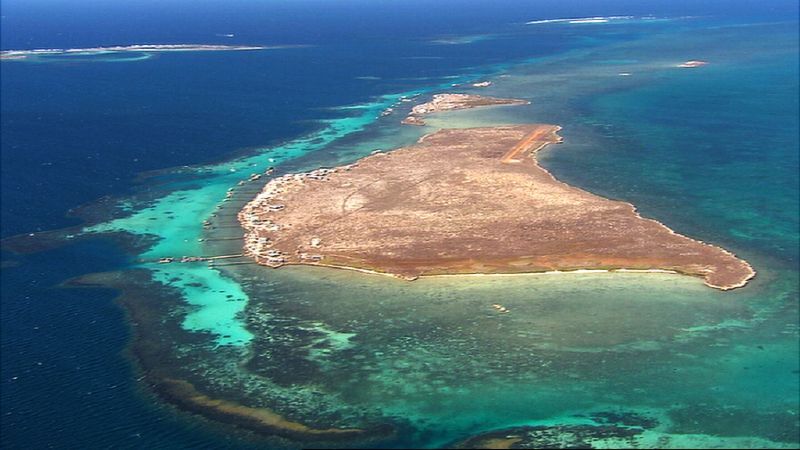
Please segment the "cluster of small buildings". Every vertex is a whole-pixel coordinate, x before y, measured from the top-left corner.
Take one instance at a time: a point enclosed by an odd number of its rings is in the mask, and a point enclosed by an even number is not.
[[[411,114],[416,115],[422,115],[435,112],[460,108],[464,102],[468,101],[472,96],[468,94],[437,94],[433,96],[432,101],[414,106],[411,111]]]
[[[282,211],[286,207],[282,202],[281,195],[294,186],[300,186],[308,180],[321,181],[326,181],[331,174],[343,170],[348,171],[358,164],[353,164],[337,168],[322,168],[304,173],[283,175],[274,179],[267,183],[261,192],[241,210],[238,216],[240,223],[247,231],[245,238],[245,252],[256,259],[258,263],[273,267],[277,267],[288,262],[289,254],[272,247],[274,243],[272,237],[267,234],[280,231],[283,226],[271,219],[269,214]],[[303,252],[297,252],[297,258],[303,261],[314,262],[322,260],[322,255]],[[318,248],[321,242],[319,238],[313,238],[310,243],[311,247]]]
[[[501,313],[508,313],[509,311],[508,309],[503,306],[499,304],[492,304],[492,307],[496,310]]]
[[[268,237],[260,234],[264,231],[280,231],[280,225],[265,217],[263,213],[275,212],[284,209],[285,205],[279,203],[278,195],[285,192],[285,184],[291,180],[291,174],[271,180],[264,188],[252,201],[248,203],[238,216],[240,223],[247,231],[245,238],[245,252],[261,263],[276,267],[286,262],[286,256],[281,252],[272,248],[272,240]]]

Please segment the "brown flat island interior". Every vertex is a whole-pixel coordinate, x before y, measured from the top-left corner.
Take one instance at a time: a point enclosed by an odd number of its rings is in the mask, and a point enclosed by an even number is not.
[[[309,264],[373,271],[410,279],[425,275],[522,273],[587,269],[665,270],[702,277],[707,285],[724,290],[742,286],[756,274],[749,264],[724,249],[677,234],[657,221],[641,217],[630,203],[610,200],[560,182],[536,162],[536,153],[547,145],[560,142],[558,125],[531,124],[464,129],[443,129],[423,137],[414,145],[385,153],[377,153],[346,166],[278,177],[270,181],[259,195],[242,209],[238,217],[246,231],[244,250],[260,264],[276,267],[286,264]]]

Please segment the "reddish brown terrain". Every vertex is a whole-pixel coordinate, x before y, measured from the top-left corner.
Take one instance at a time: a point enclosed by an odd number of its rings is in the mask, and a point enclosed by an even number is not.
[[[755,273],[749,264],[723,249],[677,234],[657,221],[640,217],[632,204],[603,198],[561,182],[537,164],[535,153],[549,144],[561,142],[557,126],[537,124],[467,129],[444,129],[423,137],[416,145],[366,157],[351,165],[280,177],[269,182],[260,194],[238,214],[246,233],[245,251],[259,263],[273,267],[289,264],[321,265],[387,273],[411,280],[422,275],[522,273],[590,269],[616,270],[620,269],[665,270],[702,277],[708,286],[725,290],[743,286]]]

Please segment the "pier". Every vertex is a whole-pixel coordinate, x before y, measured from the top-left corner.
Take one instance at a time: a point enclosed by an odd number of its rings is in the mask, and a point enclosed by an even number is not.
[[[183,256],[179,258],[175,257],[166,257],[150,260],[139,260],[143,263],[156,263],[165,264],[177,262],[178,263],[203,262],[212,262],[218,260],[234,259],[244,257],[245,255],[240,253],[240,254],[219,255],[213,256]]]

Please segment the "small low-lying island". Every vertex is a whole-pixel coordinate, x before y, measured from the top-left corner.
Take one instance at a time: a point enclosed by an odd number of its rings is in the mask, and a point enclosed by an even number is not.
[[[539,124],[463,129],[444,129],[422,137],[417,144],[385,153],[377,153],[346,166],[281,176],[270,181],[259,194],[240,211],[239,220],[246,231],[244,251],[262,265],[276,267],[288,264],[320,265],[389,274],[411,281],[420,276],[455,274],[501,274],[588,270],[621,271],[668,271],[702,277],[708,286],[724,290],[742,287],[756,274],[749,264],[724,249],[680,235],[655,220],[642,218],[631,203],[609,200],[558,181],[536,162],[536,153],[549,144],[560,143],[559,126]]]
[[[425,125],[424,116],[435,113],[449,111],[468,109],[480,107],[529,104],[527,100],[504,98],[500,98],[470,94],[449,93],[447,94],[437,94],[428,102],[414,106],[407,116],[401,123],[408,125]],[[489,86],[487,84],[477,83],[472,86],[481,87]]]
[[[135,44],[137,45],[107,46],[84,48],[55,48],[20,50],[6,50],[0,51],[0,60],[22,60],[29,57],[44,56],[81,56],[111,53],[122,53],[141,52],[146,53],[169,52],[223,51],[246,51],[284,48],[292,46],[262,46],[207,44]]]

